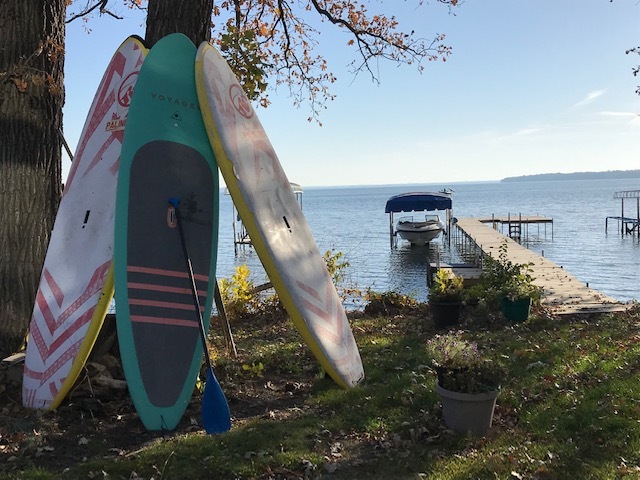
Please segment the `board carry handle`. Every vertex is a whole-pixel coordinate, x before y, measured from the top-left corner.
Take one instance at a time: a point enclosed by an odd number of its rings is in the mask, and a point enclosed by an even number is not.
[[[202,416],[203,426],[208,434],[216,434],[230,431],[231,425],[230,410],[225,396],[217,379],[214,374],[206,340],[206,334],[191,261],[188,251],[179,208],[180,199],[171,197],[168,201],[172,210],[169,214],[175,221],[179,234],[187,271],[189,276],[194,306],[199,325],[200,336],[208,369],[207,377],[202,402]]]

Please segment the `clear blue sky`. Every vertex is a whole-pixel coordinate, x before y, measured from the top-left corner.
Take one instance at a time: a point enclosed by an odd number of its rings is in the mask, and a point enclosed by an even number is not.
[[[387,0],[383,3],[372,1],[369,9],[396,15],[402,28],[428,38],[443,32],[454,51],[447,62],[427,63],[421,75],[413,67],[379,63],[379,85],[364,74],[354,79],[345,68],[356,54],[346,46],[346,38],[330,25],[324,25],[317,52],[326,56],[337,79],[333,92],[338,96],[321,115],[322,127],[307,121],[309,109],[294,107],[285,87],[270,93],[271,107],[256,110],[290,180],[308,186],[425,183],[496,180],[508,176],[555,172],[640,169],[640,98],[634,92],[640,80],[631,74],[632,67],[640,63],[639,55],[625,55],[625,49],[640,45],[640,2],[629,0],[467,0],[449,16],[447,9],[434,3],[416,9],[417,0]],[[80,20],[67,25],[65,136],[74,151],[90,105],[107,63],[120,43],[130,34],[144,35],[144,19],[139,15],[120,21],[107,16],[93,18],[86,26]],[[120,6],[118,12],[131,17],[132,12]],[[70,162],[64,161],[64,180]]]

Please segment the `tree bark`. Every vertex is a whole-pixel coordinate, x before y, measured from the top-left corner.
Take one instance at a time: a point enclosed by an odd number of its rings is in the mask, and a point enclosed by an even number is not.
[[[148,48],[152,47],[160,38],[173,33],[184,33],[197,47],[204,41],[211,40],[211,21],[213,2],[209,0],[149,0],[145,39]]]
[[[62,0],[3,0],[0,10],[0,80],[0,205],[2,209],[0,225],[0,359],[16,351],[23,343],[30,320],[43,262],[61,194],[61,148],[62,108],[64,101],[63,72],[66,1]]]

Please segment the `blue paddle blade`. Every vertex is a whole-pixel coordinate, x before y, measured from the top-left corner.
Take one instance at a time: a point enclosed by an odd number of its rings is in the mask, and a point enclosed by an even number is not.
[[[230,410],[225,396],[213,372],[212,368],[208,368],[207,378],[203,394],[202,407],[202,424],[207,434],[217,434],[226,432],[230,430],[231,426]]]

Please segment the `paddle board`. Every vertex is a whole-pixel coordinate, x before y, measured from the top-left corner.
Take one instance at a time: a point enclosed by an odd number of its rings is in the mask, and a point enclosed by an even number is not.
[[[74,384],[95,342],[113,295],[113,275],[109,273],[113,255],[114,214],[119,160],[127,113],[139,70],[146,54],[146,49],[139,38],[129,37],[121,44],[108,65],[88,114],[68,177],[56,217],[42,271],[30,325],[23,380],[23,404],[27,407],[41,409],[53,409],[57,407]]]
[[[196,81],[203,118],[218,164],[236,207],[267,273],[289,315],[320,364],[337,383],[344,387],[354,387],[364,378],[362,362],[342,304],[311,231],[297,202],[289,182],[258,118],[232,71],[218,51],[206,42],[199,47],[196,63]]]
[[[129,114],[123,146],[117,194],[114,262],[115,266],[116,318],[121,357],[129,391],[141,420],[148,430],[173,430],[179,422],[189,402],[203,358],[203,352],[188,273],[177,226],[168,200],[179,199],[180,213],[204,318],[210,318],[215,280],[218,226],[218,178],[217,167],[200,114],[194,78],[195,45],[183,34],[172,34],[158,41],[150,51],[140,72]]]

